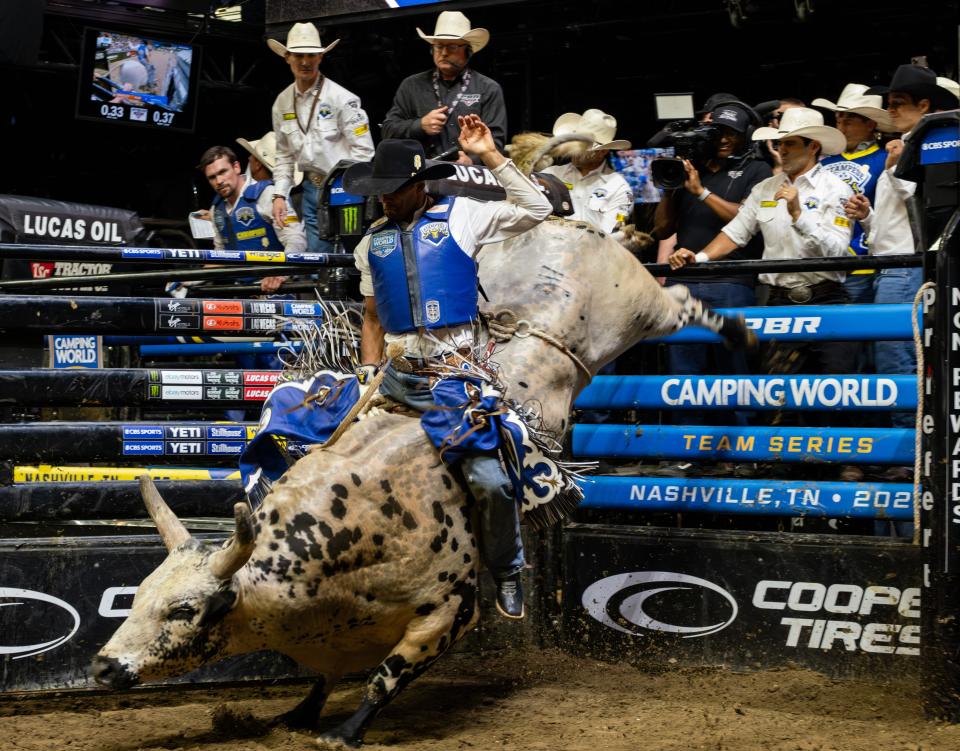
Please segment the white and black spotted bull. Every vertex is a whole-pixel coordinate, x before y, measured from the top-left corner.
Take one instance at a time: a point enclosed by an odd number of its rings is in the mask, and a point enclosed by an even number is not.
[[[372,669],[358,710],[323,737],[357,745],[375,714],[477,622],[478,548],[463,480],[441,462],[415,418],[382,413],[358,422],[331,447],[312,452],[295,464],[276,484],[255,516],[244,503],[235,507],[236,531],[221,550],[193,539],[146,478],[142,485],[146,504],[170,553],[166,559],[139,587],[129,616],[93,661],[93,674],[101,684],[116,688],[183,673],[226,656],[268,649],[284,653],[322,676],[303,702],[280,719],[291,726],[314,728],[326,697],[340,675]],[[664,290],[622,246],[586,225],[552,220],[507,243],[485,249],[481,256],[482,283],[490,298],[563,343],[593,372],[642,338],[666,335],[693,321],[744,339],[744,327],[708,313],[681,289]],[[511,397],[541,410],[544,427],[559,437],[566,428],[573,397],[589,380],[558,346],[536,337],[515,336],[495,354]]]

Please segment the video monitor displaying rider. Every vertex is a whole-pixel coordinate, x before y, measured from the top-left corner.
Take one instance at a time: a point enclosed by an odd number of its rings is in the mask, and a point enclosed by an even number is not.
[[[192,131],[195,119],[197,80],[199,69],[199,49],[192,45],[131,34],[88,28],[85,34],[77,117],[167,129]]]
[[[657,203],[661,200],[662,192],[653,182],[651,174],[651,164],[654,159],[662,157],[673,156],[673,148],[647,148],[612,152],[610,156],[611,166],[624,177],[634,193],[635,203]]]

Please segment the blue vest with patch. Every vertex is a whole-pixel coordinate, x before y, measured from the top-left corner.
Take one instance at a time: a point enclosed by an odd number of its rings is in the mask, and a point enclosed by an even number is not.
[[[855,193],[865,195],[874,205],[877,181],[884,169],[887,153],[875,144],[865,150],[853,153],[843,153],[826,157],[820,163],[822,167],[848,184]],[[862,225],[858,221],[855,225],[850,244],[850,250],[857,255],[867,255],[868,249]]]
[[[402,230],[398,224],[389,220],[369,228],[370,242],[368,256],[372,277],[378,316],[385,331],[392,334],[411,332],[420,328],[433,329],[464,324],[476,319],[478,311],[478,276],[476,262],[451,237],[448,221],[455,199],[449,196],[435,204],[408,230]]]
[[[242,193],[236,204],[232,213],[228,214],[224,199],[218,195],[213,202],[213,219],[218,231],[223,239],[227,249],[248,251],[267,250],[283,250],[283,246],[271,222],[263,219],[257,209],[257,201],[265,190],[274,184],[269,180],[262,180],[249,185]]]

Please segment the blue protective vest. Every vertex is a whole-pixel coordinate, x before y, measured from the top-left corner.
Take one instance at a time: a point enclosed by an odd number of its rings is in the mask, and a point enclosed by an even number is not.
[[[848,184],[856,194],[864,194],[874,205],[877,181],[885,166],[887,153],[876,144],[864,150],[853,153],[843,153],[826,157],[820,163],[822,167]],[[850,251],[857,255],[866,255],[868,251],[863,226],[857,221],[851,238]]]
[[[420,328],[433,329],[465,324],[476,318],[478,311],[478,276],[476,262],[451,236],[447,220],[456,200],[450,196],[434,204],[409,230],[403,231],[396,222],[388,221],[374,225],[366,233],[371,236],[368,257],[372,276],[378,316],[385,331],[392,334],[411,332]]]
[[[257,208],[257,202],[263,192],[274,183],[269,180],[254,182],[246,187],[237,202],[232,213],[228,215],[225,201],[218,195],[213,202],[213,219],[218,231],[223,239],[227,249],[248,251],[265,250],[284,250],[283,246],[271,222],[262,218]]]

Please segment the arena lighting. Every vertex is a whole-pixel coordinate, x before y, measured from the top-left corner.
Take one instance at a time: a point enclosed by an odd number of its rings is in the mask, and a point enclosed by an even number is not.
[[[731,25],[735,28],[741,28],[744,22],[759,13],[762,0],[723,0],[723,5],[728,15]],[[794,12],[794,18],[801,23],[808,21],[814,10],[814,0],[792,0]]]

